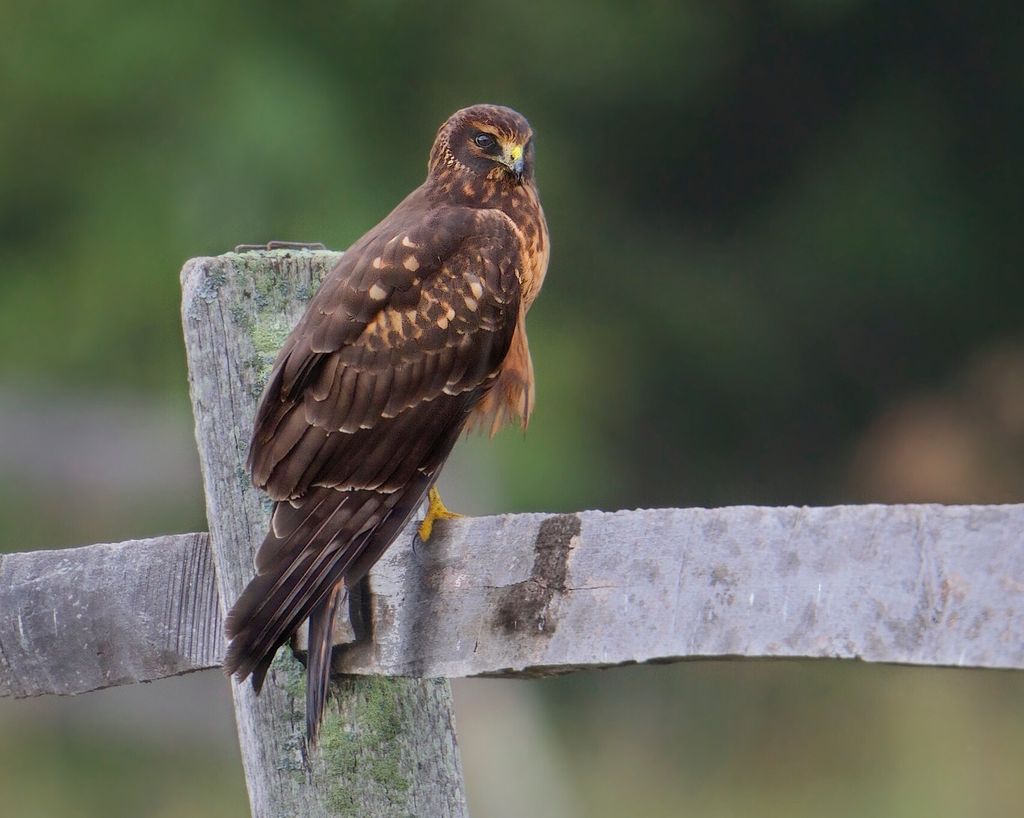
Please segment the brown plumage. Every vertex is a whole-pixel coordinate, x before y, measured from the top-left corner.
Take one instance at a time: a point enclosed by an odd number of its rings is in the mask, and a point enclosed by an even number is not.
[[[307,737],[314,744],[323,713],[330,671],[330,632],[343,593],[366,574],[420,506],[462,430],[470,424],[493,432],[513,418],[526,425],[533,403],[533,374],[523,320],[544,279],[548,257],[547,230],[534,179],[532,131],[523,116],[505,107],[478,105],[458,111],[441,126],[430,155],[427,180],[347,251],[326,278],[279,353],[257,412],[248,463],[254,482],[275,501],[271,527],[255,558],[257,573],[228,614],[226,671],[260,689],[275,652],[308,617],[310,630],[307,670]]]

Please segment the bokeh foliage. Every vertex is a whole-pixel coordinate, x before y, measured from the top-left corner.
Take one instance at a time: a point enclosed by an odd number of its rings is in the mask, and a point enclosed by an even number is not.
[[[141,4],[2,0],[0,66],[0,380],[4,389],[56,396],[83,392],[146,397],[188,415],[176,276],[184,259],[270,239],[318,240],[343,249],[421,180],[433,130],[453,109],[482,100],[512,105],[529,116],[538,134],[538,174],[554,240],[550,279],[530,318],[540,400],[529,435],[469,442],[470,458],[499,465],[500,500],[490,510],[892,500],[1019,499],[1024,480],[1014,464],[989,468],[991,452],[1023,452],[1024,429],[995,438],[970,386],[978,357],[1021,342],[1024,289],[1020,191],[1024,184],[1024,64],[1017,4],[863,0],[499,3],[342,2]],[[643,722],[672,707],[670,694],[649,695],[655,674],[705,697],[708,722],[679,726],[722,741],[723,720],[756,689],[785,715],[736,740],[801,763],[824,741],[831,748],[975,740],[973,731],[999,725],[1004,758],[1024,762],[1024,726],[1018,706],[1008,727],[985,702],[995,684],[1004,703],[1023,692],[1020,681],[922,681],[939,708],[964,707],[945,734],[908,708],[922,674],[899,677],[906,695],[861,705],[905,718],[898,736],[849,724],[852,738],[789,732],[807,693],[835,686],[819,717],[834,723],[846,696],[882,694],[892,675],[780,672],[786,683],[703,684],[684,669],[615,676],[626,704],[609,702],[592,675],[543,687],[552,709],[569,690],[574,718],[561,725],[576,753],[593,738],[595,714],[624,710]],[[958,398],[951,412],[983,440],[980,469],[1000,476],[980,489],[969,479],[942,497],[858,478],[878,473],[864,447],[880,417],[923,394]],[[1,475],[0,532],[17,548],[30,544],[149,534],[136,506],[123,519],[38,521],[53,505],[48,488]],[[957,802],[1002,786],[984,816],[1024,795],[1000,777],[947,778],[958,794],[928,801],[923,769],[907,768],[905,786],[863,791],[856,775],[830,792],[854,799],[855,814],[958,815]],[[819,799],[761,812],[753,801],[768,791],[766,766],[731,798],[726,783],[705,793],[701,814],[819,814]],[[201,510],[192,495],[149,513],[156,526],[201,526]],[[724,783],[763,758],[729,747],[711,758]],[[622,728],[620,765],[633,748],[665,746],[653,722],[650,731]],[[659,781],[710,757],[685,752],[660,767]],[[669,795],[653,792],[642,814],[668,814]],[[593,787],[607,772],[599,761],[579,778]]]

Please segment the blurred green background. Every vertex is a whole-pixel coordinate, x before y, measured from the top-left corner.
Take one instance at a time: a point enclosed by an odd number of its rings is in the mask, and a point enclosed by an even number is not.
[[[446,473],[452,505],[469,512],[770,503],[1019,501],[1024,495],[1024,231],[1020,230],[1024,166],[1024,61],[1018,4],[849,0],[503,3],[65,3],[0,0],[0,550],[58,547],[205,528],[178,313],[178,271],[185,259],[269,239],[319,240],[343,250],[421,180],[434,129],[453,109],[486,100],[524,111],[538,134],[538,177],[554,241],[550,275],[529,323],[539,400],[529,434],[465,442]],[[994,816],[1018,815],[1024,794],[1024,674],[797,663],[709,663],[586,674],[544,682],[464,682],[456,688],[470,803],[476,816]],[[247,810],[226,685],[215,672],[67,700],[0,701],[0,813],[13,816],[243,816]]]

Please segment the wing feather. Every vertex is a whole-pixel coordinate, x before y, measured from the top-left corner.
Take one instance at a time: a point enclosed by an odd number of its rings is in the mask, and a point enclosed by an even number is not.
[[[256,555],[257,574],[228,615],[227,626],[231,642],[224,667],[242,679],[251,673],[258,688],[276,648],[315,610],[317,639],[331,631],[323,619],[336,607],[338,583],[353,584],[372,566],[419,506],[475,405],[486,395],[509,347],[515,328],[520,299],[518,271],[522,248],[509,219],[496,211],[441,207],[415,219],[410,211],[422,211],[422,203],[408,201],[346,253],[325,281],[279,355],[257,413],[249,460],[254,482],[276,500],[271,529]],[[310,691],[322,712],[324,645],[318,645]]]

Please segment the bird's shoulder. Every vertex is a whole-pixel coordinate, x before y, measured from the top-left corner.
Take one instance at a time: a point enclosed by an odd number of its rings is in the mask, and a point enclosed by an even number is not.
[[[294,441],[310,434],[310,448],[322,449],[316,434],[331,435],[334,449],[342,437],[363,438],[384,430],[382,424],[419,405],[435,413],[451,397],[461,406],[461,397],[487,383],[504,359],[516,327],[520,298],[521,241],[504,213],[457,207],[432,207],[413,213],[397,210],[344,254],[340,263],[329,273],[280,353],[257,411],[249,463],[257,485],[270,485],[275,496],[291,496],[310,481],[289,471]]]
[[[428,281],[435,274],[448,272],[445,265],[461,256],[469,256],[468,261],[500,267],[515,266],[524,250],[522,231],[504,211],[449,204],[433,204],[419,189],[411,195],[348,249],[325,280],[316,300],[329,302],[333,293],[341,294],[348,290],[368,293],[374,284],[404,290]]]
[[[424,330],[429,322],[445,324],[437,310],[451,311],[453,305],[461,314],[465,298],[499,307],[517,300],[524,250],[521,232],[503,211],[449,205],[429,206],[423,198],[412,196],[349,248],[325,278],[290,340],[308,339],[311,353],[335,352],[348,345],[364,342],[372,345],[384,329],[413,324]],[[488,321],[491,310],[468,310]],[[394,343],[401,342],[401,332],[394,331],[389,339]]]

